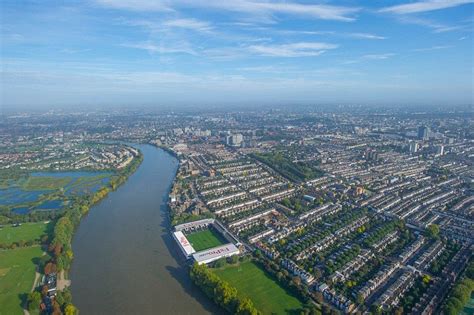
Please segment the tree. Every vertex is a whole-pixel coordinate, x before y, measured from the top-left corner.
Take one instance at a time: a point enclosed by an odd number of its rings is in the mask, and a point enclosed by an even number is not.
[[[41,294],[44,296],[46,296],[48,292],[49,289],[47,285],[45,285],[42,287]]]
[[[236,264],[239,260],[239,256],[235,255],[232,256],[227,258],[227,262],[231,264]]]
[[[49,262],[45,265],[44,270],[44,272],[46,275],[51,274],[57,272],[57,268],[56,265],[51,262]]]
[[[431,277],[428,275],[423,275],[422,281],[424,282],[422,283],[429,284],[431,280]]]
[[[425,235],[429,238],[433,239],[437,239],[439,235],[439,226],[436,224],[429,224],[425,231]]]
[[[246,298],[240,300],[237,308],[236,313],[238,315],[256,315],[259,313],[258,312],[253,305],[252,301],[250,299]]]
[[[65,308],[65,315],[76,315],[78,313],[77,308],[73,305],[72,304],[68,304]]]
[[[37,291],[35,291],[28,294],[28,310],[30,310],[30,311],[39,309],[40,305],[42,300],[41,293]]]
[[[324,300],[323,294],[322,293],[318,291],[318,292],[315,293],[314,296],[315,294],[315,299],[318,303],[322,304]]]
[[[55,315],[62,315],[62,312],[59,304],[55,301],[53,301],[53,310],[52,314]]]
[[[218,268],[224,267],[227,264],[226,259],[225,257],[218,259],[215,263],[215,267]]]
[[[313,272],[313,275],[315,278],[317,280],[321,278],[322,274],[319,268],[315,268]]]
[[[297,276],[295,276],[292,278],[292,282],[297,286],[301,285],[301,278]]]

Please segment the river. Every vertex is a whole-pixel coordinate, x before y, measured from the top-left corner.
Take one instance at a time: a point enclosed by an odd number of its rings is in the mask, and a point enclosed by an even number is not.
[[[168,194],[178,166],[178,161],[164,150],[148,145],[138,146],[144,155],[144,160],[136,172],[119,188],[90,210],[89,214],[83,218],[73,238],[74,261],[69,274],[72,281],[71,289],[74,303],[84,315],[99,314],[208,314],[221,312],[190,280],[177,248],[169,232],[169,224],[167,216],[167,204]]]

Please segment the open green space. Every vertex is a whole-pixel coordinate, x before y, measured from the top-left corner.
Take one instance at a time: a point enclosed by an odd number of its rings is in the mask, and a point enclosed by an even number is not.
[[[30,176],[26,181],[22,187],[26,190],[55,190],[63,188],[72,180],[68,177],[38,177]]]
[[[303,308],[303,304],[295,297],[291,295],[274,280],[262,269],[252,262],[245,262],[235,266],[230,265],[220,269],[212,270],[221,278],[237,289],[239,294],[243,296],[251,299],[256,307],[265,314],[287,314],[296,313]]]
[[[321,177],[324,173],[318,168],[318,164],[316,161],[306,162],[293,162],[286,156],[281,152],[273,152],[271,153],[258,153],[254,155],[255,158],[271,167],[283,176],[293,181],[299,182]]]
[[[12,250],[0,250],[0,315],[22,315],[23,311],[21,306],[23,302],[22,301],[31,290],[35,276],[35,265],[33,261],[42,256],[42,249],[38,246],[31,247],[19,248]]]
[[[20,226],[14,227],[11,225],[7,225],[0,228],[0,243],[9,245],[10,244],[21,241],[30,241],[39,240],[43,234],[50,234],[52,231],[53,225],[51,222],[47,223],[43,222],[37,222],[35,223],[24,223]]]
[[[200,251],[215,247],[221,245],[228,243],[226,239],[218,233],[212,229],[208,229],[196,232],[186,235],[186,237],[196,251]]]

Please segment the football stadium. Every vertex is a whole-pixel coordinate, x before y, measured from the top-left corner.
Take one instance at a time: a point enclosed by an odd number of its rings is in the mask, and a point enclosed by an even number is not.
[[[221,224],[218,220],[212,219],[205,219],[182,224],[175,226],[173,235],[185,258],[198,262],[200,264],[207,264],[224,257],[228,257],[239,254],[241,244],[236,237]]]

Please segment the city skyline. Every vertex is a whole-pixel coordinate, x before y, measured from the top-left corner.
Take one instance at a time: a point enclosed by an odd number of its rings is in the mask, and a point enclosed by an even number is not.
[[[25,106],[134,105],[172,106],[176,105],[291,104],[338,104],[431,105],[437,106],[472,105],[473,96],[472,61],[472,31],[473,1],[380,1],[375,4],[369,1],[279,2],[271,1],[155,1],[98,0],[83,2],[33,1],[17,2],[9,1],[2,3],[2,104],[6,107]]]

